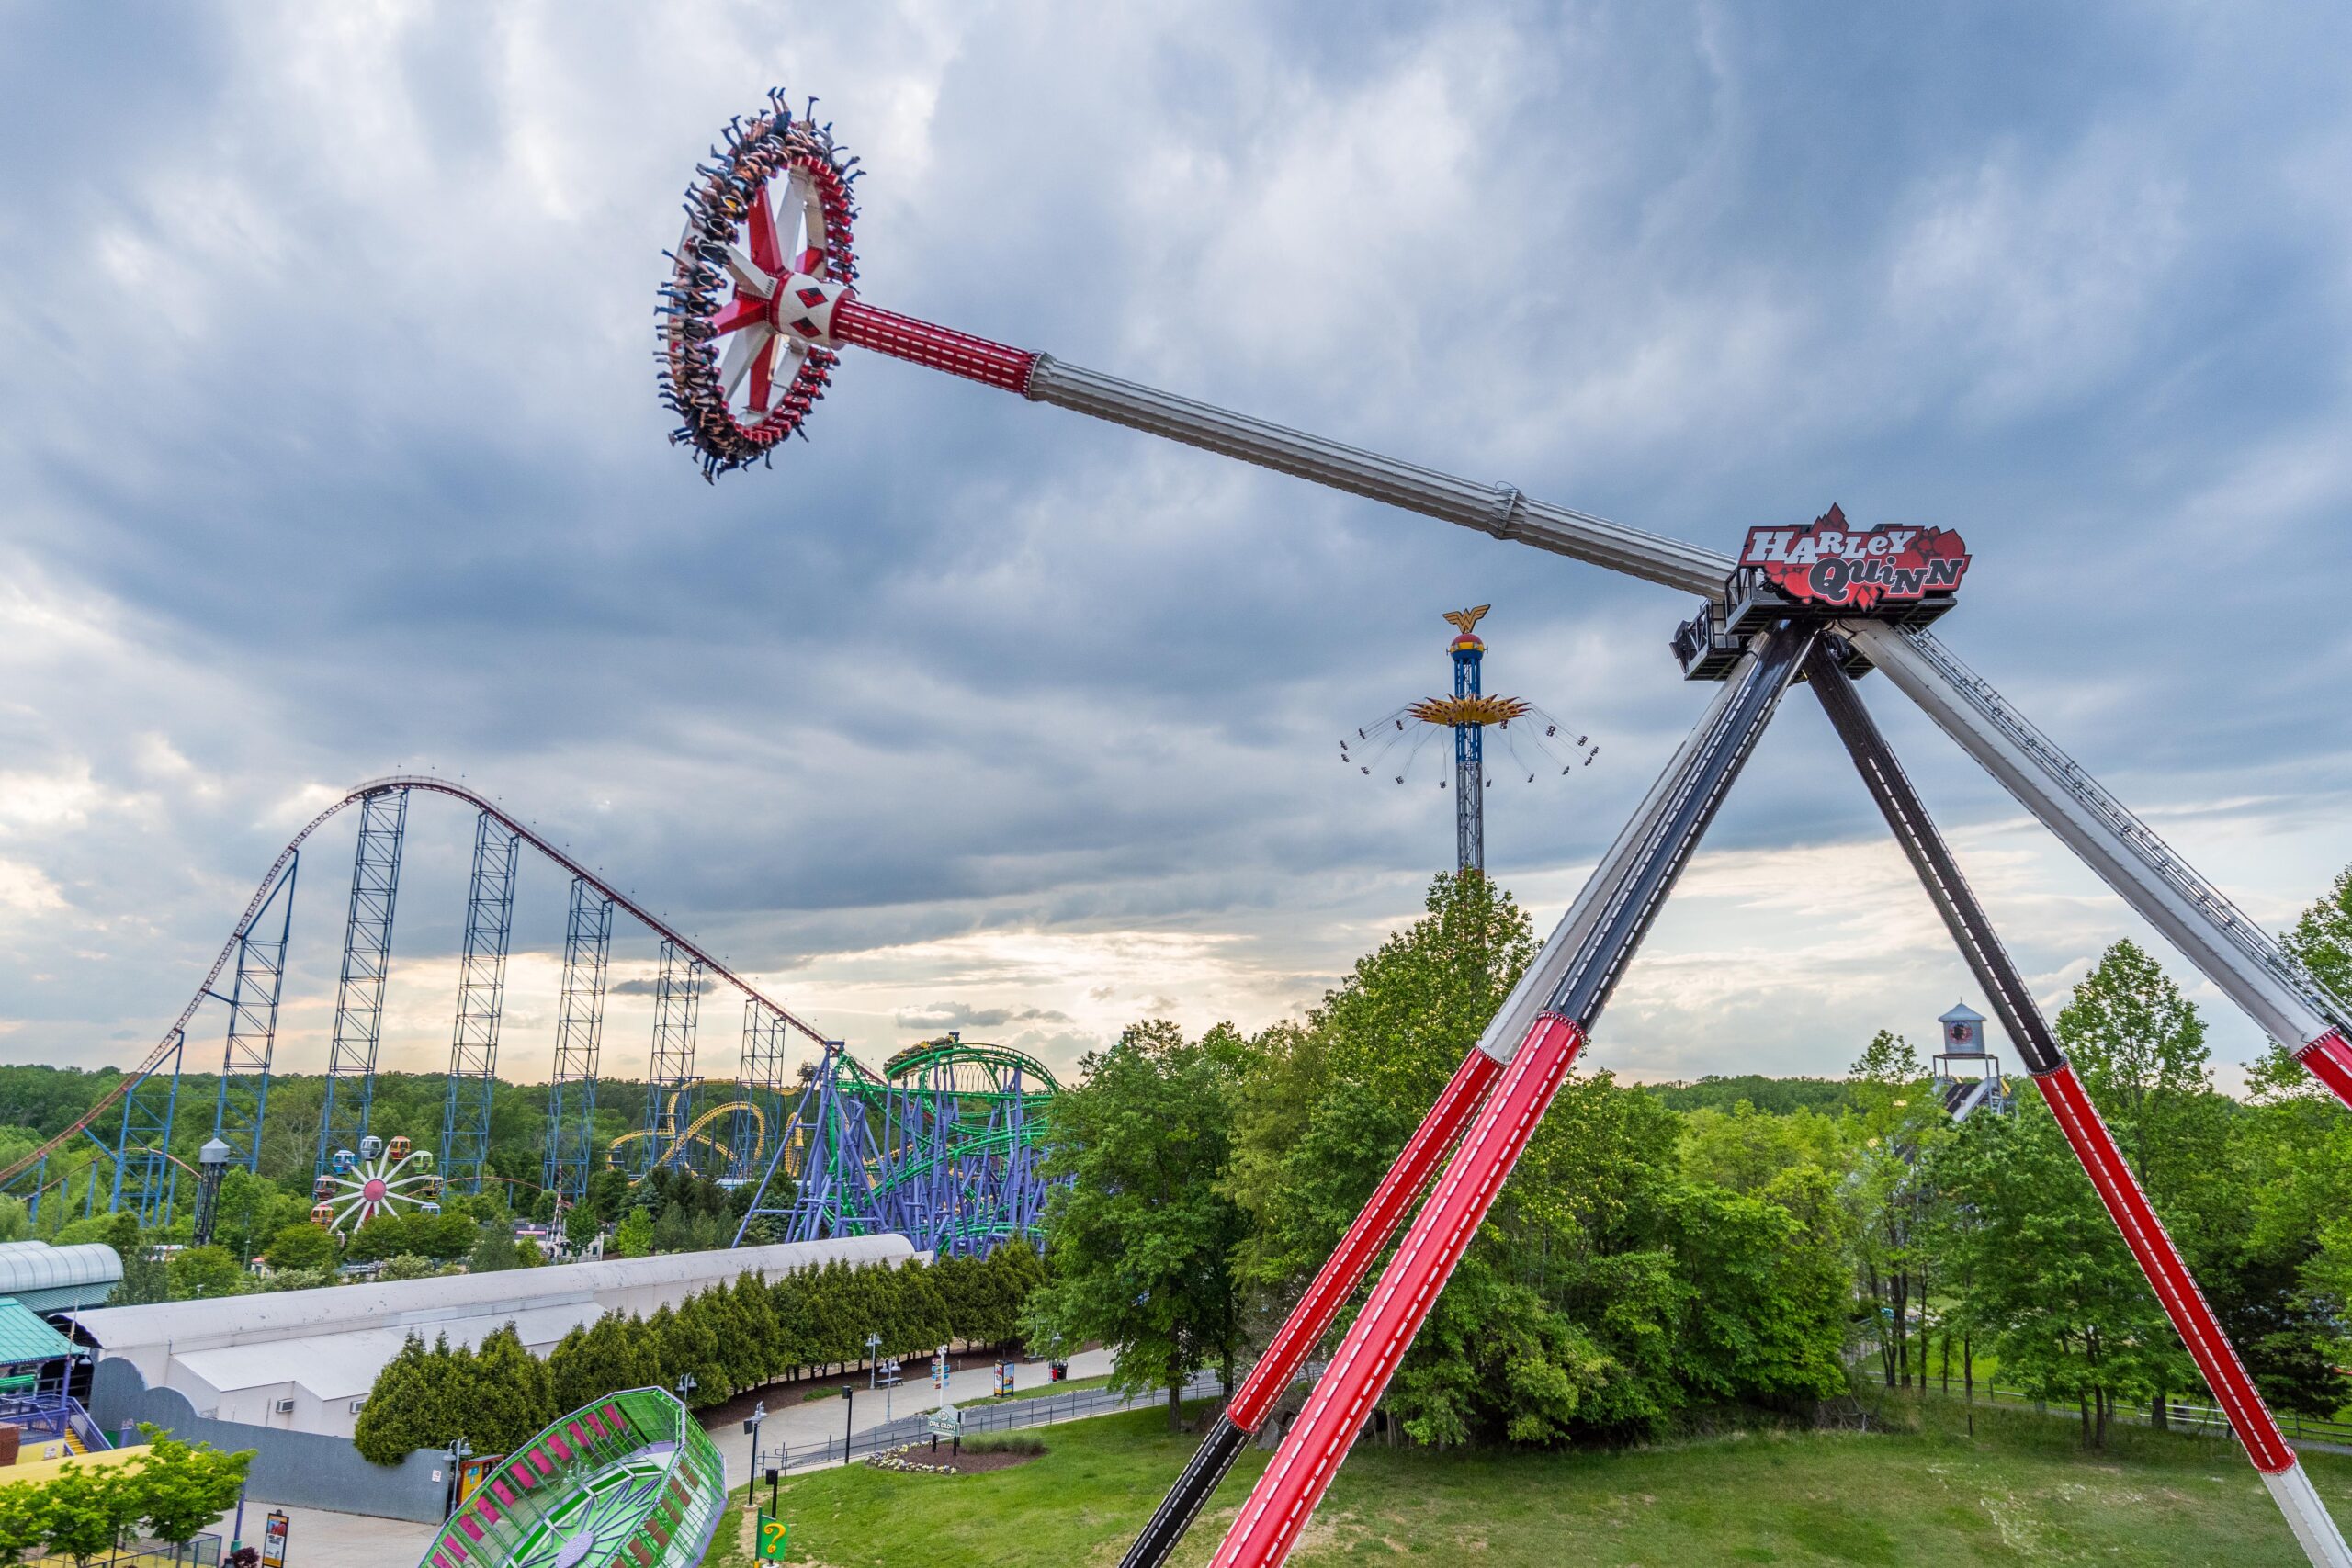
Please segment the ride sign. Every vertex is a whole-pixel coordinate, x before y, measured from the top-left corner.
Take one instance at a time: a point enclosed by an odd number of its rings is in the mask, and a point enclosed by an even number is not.
[[[786,1561],[789,1537],[789,1525],[763,1509],[757,1512],[755,1532],[755,1561],[762,1562],[780,1562]]]
[[[1751,527],[1739,559],[1743,567],[1758,568],[1785,598],[1812,606],[1868,611],[1886,603],[1914,603],[1932,594],[1949,594],[1958,588],[1971,559],[1959,535],[1947,529],[1887,526],[1851,528],[1838,505],[1806,527],[1793,528]]]

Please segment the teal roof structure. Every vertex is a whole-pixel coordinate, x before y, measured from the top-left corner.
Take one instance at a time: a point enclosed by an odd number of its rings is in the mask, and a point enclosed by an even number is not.
[[[79,1353],[74,1343],[56,1331],[37,1314],[14,1300],[0,1301],[0,1366],[14,1366],[46,1362],[72,1357]]]

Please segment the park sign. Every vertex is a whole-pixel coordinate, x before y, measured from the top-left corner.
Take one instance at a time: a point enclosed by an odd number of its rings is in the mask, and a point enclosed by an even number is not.
[[[1884,525],[1858,529],[1848,525],[1841,509],[1834,504],[1821,518],[1804,527],[1751,527],[1740,556],[1740,566],[1758,569],[1784,598],[1813,608],[1870,611],[1883,604],[1916,603],[1930,595],[1951,595],[1959,586],[1971,559],[1959,534],[1941,528]]]
[[[963,1413],[951,1402],[930,1413],[926,1424],[928,1432],[934,1437],[956,1437],[960,1432]]]
[[[761,1562],[783,1562],[786,1559],[789,1538],[789,1524],[763,1510],[757,1510],[755,1526],[755,1561]]]

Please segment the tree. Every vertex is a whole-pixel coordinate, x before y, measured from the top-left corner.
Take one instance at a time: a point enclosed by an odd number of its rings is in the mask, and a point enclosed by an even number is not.
[[[523,1265],[514,1237],[510,1227],[494,1222],[481,1224],[468,1260],[469,1272],[486,1273],[512,1270]]]
[[[647,1209],[640,1207],[631,1209],[616,1229],[609,1247],[616,1257],[625,1258],[648,1257],[652,1253],[654,1242],[654,1224]]]
[[[172,1258],[167,1269],[173,1298],[179,1300],[205,1299],[238,1294],[244,1289],[247,1276],[237,1259],[225,1249],[214,1245],[198,1247],[185,1247]]]
[[[1129,1389],[1166,1388],[1170,1429],[1179,1429],[1181,1388],[1193,1370],[1215,1360],[1231,1364],[1240,1339],[1241,1292],[1231,1258],[1247,1227],[1246,1215],[1221,1189],[1232,1141],[1234,1074],[1211,1039],[1188,1043],[1174,1025],[1157,1021],[1131,1026],[1114,1048],[1084,1058],[1082,1083],[1057,1096],[1053,1110],[1055,1141],[1046,1161],[1047,1177],[1074,1179],[1049,1197],[1046,1228],[1055,1277],[1032,1297],[1026,1332],[1034,1344],[1101,1338],[1114,1347],[1114,1386]]]
[[[140,1428],[150,1449],[133,1470],[129,1506],[151,1536],[180,1547],[186,1546],[235,1504],[256,1450],[221,1451],[208,1444],[188,1445],[153,1425],[142,1423]]]
[[[585,1252],[592,1247],[601,1229],[601,1223],[594,1208],[584,1202],[571,1206],[565,1213],[563,1226],[566,1240],[575,1252]]]
[[[511,1321],[486,1337],[473,1357],[467,1393],[466,1436],[479,1452],[511,1453],[554,1420],[559,1412],[553,1399],[549,1369],[524,1347]]]
[[[2352,998],[2352,866],[2337,875],[2328,892],[2313,903],[2282,939],[2282,946],[2311,976],[2339,998]]]
[[[13,1568],[41,1545],[41,1515],[40,1489],[26,1483],[0,1485],[0,1568]]]
[[[322,1270],[334,1269],[338,1258],[334,1237],[325,1228],[307,1223],[287,1224],[269,1237],[266,1257],[272,1270]]]
[[[432,1259],[411,1253],[402,1253],[385,1258],[376,1276],[379,1280],[393,1281],[424,1278],[440,1273],[442,1266]]]
[[[40,1489],[36,1506],[40,1544],[50,1554],[67,1557],[85,1568],[101,1555],[114,1552],[124,1527],[138,1517],[131,1475],[120,1467],[100,1468],[67,1462],[54,1479]]]

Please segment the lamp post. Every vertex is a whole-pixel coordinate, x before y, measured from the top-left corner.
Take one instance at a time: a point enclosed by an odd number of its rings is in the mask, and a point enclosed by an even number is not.
[[[698,1385],[697,1381],[690,1371],[681,1375],[673,1386],[677,1397],[682,1404],[690,1404],[689,1395]]]
[[[747,1468],[747,1475],[756,1481],[760,1467],[759,1434],[765,1416],[763,1401],[755,1400],[754,1409],[743,1423],[744,1429],[751,1438],[751,1454]]]
[[[463,1461],[474,1451],[466,1439],[460,1436],[443,1451],[449,1466],[449,1480],[445,1497],[445,1519],[454,1513],[460,1500],[458,1494],[461,1483],[461,1469]]]
[[[870,1333],[865,1337],[865,1343],[869,1354],[869,1392],[876,1388],[876,1381],[878,1371],[878,1348],[882,1341],[877,1333]]]

